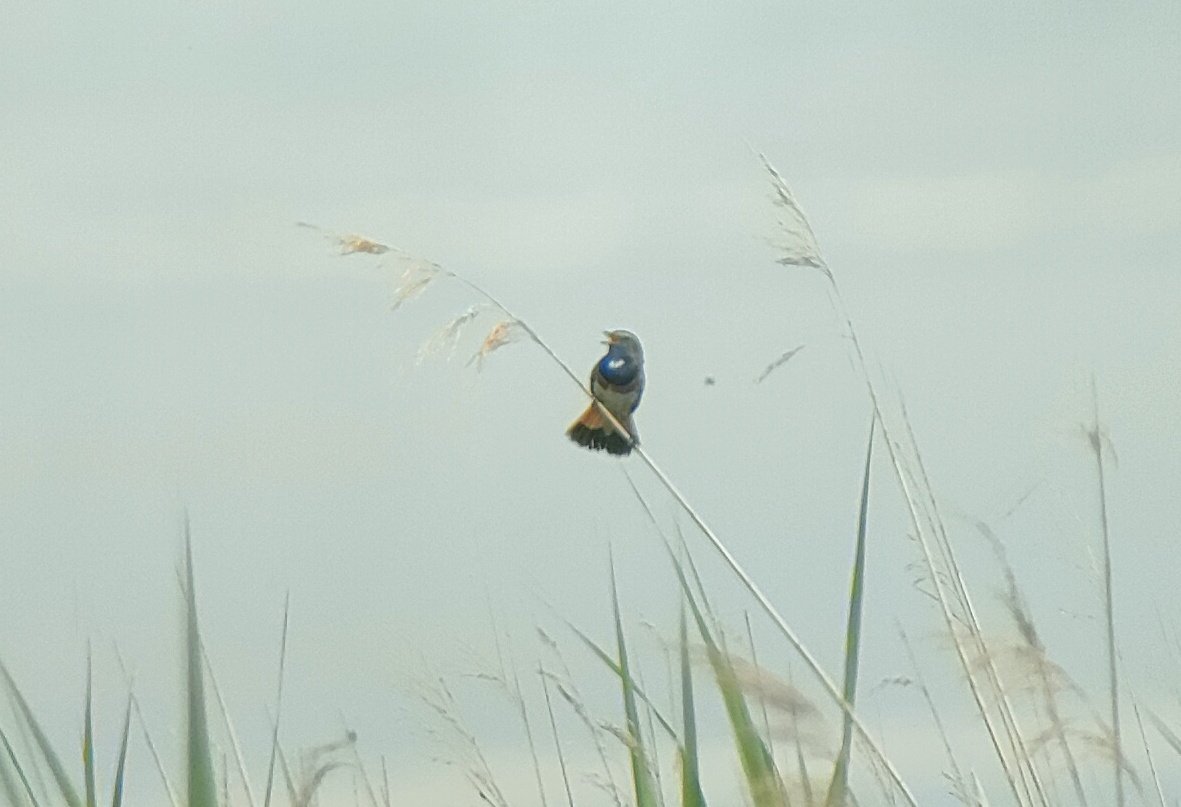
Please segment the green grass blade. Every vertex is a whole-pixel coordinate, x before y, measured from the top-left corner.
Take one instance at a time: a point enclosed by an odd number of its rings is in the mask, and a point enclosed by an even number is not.
[[[1151,710],[1145,707],[1144,712],[1149,718],[1153,725],[1174,751],[1181,755],[1181,739],[1170,729],[1168,725]]]
[[[185,566],[184,570],[185,590],[187,678],[187,746],[186,757],[187,779],[187,807],[217,807],[217,798],[210,747],[206,712],[201,649],[196,603],[190,526],[186,516],[185,525]]]
[[[542,688],[556,754],[559,764],[560,771],[567,800],[568,807],[574,807],[574,802],[565,755],[561,743],[549,689],[549,682],[540,663],[538,669],[538,675]],[[542,807],[547,807],[547,803],[544,799],[544,793],[542,793]]]
[[[85,703],[83,744],[82,751],[84,770],[85,794],[85,802],[88,807],[96,807],[95,771],[94,766],[93,738],[92,699],[92,656],[88,647],[87,658],[87,677]]]
[[[680,748],[682,781],[681,794],[682,807],[706,807],[706,802],[701,788],[692,675],[687,636],[687,618],[682,605],[679,627],[679,645],[683,736]]]
[[[784,807],[786,800],[774,762],[752,719],[737,675],[728,658],[716,642],[694,597],[682,564],[673,556],[674,568],[706,649],[708,658],[728,716],[753,805],[757,807]]]
[[[294,779],[285,753],[281,745],[276,740],[276,744],[277,757],[284,780],[287,791],[289,803],[292,805],[298,804],[299,799]]]
[[[1158,772],[1144,727],[1138,702],[1133,698],[1133,710],[1141,740],[1157,797],[1157,803],[1162,807],[1166,807],[1166,802]]]
[[[129,691],[120,743],[120,747],[112,790],[112,796],[111,801],[112,807],[121,807],[124,789],[124,779],[129,737],[132,708],[132,697]]]
[[[1118,674],[1118,658],[1115,634],[1111,542],[1109,525],[1103,451],[1103,435],[1100,429],[1097,390],[1094,377],[1092,377],[1092,396],[1094,411],[1094,424],[1088,435],[1095,459],[1097,471],[1097,486],[1103,555],[1104,610],[1106,634],[1112,741],[1114,762],[1114,775],[1117,807],[1125,807],[1124,781],[1124,759],[1122,745],[1120,710],[1120,690]]]
[[[661,803],[645,750],[645,745],[638,714],[635,687],[631,676],[620,612],[613,562],[611,568],[611,594],[618,655],[618,666],[623,696],[633,780],[636,807],[657,807]]]
[[[23,807],[26,803],[25,799],[11,769],[11,763],[6,755],[0,755],[0,793],[6,801],[5,803],[19,807]]]
[[[82,807],[82,803],[60,760],[36,719],[28,703],[5,665],[0,661],[0,675],[10,692],[20,714],[33,736],[34,741],[44,760],[49,767],[62,798],[69,807]]]
[[[248,807],[256,807],[253,791],[248,776],[245,763],[235,729],[217,679],[213,666],[203,642],[201,647],[204,672],[210,685],[233,753],[236,769],[247,800]],[[223,753],[223,783],[222,787],[223,803],[228,802],[228,765]]]
[[[27,802],[22,798],[11,777],[9,766],[17,774],[24,792],[27,796],[28,802],[35,807],[39,807],[39,803],[28,779],[5,732],[0,727],[0,742],[4,747],[5,754],[0,758],[0,779],[11,804],[24,806]]]
[[[861,622],[863,602],[867,520],[874,434],[876,422],[876,416],[871,422],[867,448],[857,527],[855,558],[852,575],[846,636],[843,696],[851,708],[855,703],[861,641]],[[843,807],[847,800],[849,763],[851,752],[854,727],[849,712],[844,712],[841,748],[834,765],[834,770],[825,802],[827,807]]]
[[[275,768],[278,751],[278,741],[279,723],[282,711],[282,700],[290,609],[290,591],[285,597],[278,670],[275,719],[272,731],[271,746],[264,800],[264,807],[270,807],[273,790]]]
[[[672,740],[679,742],[675,729],[655,705],[642,686],[627,673],[632,690],[640,702],[644,703],[657,722]],[[616,675],[623,679],[625,674],[618,662],[607,652],[574,625],[567,623],[569,628],[592,652],[599,659]]]

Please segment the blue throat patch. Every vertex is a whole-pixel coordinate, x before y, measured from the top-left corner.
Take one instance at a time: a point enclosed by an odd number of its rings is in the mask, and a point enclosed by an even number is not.
[[[634,361],[616,345],[611,345],[607,353],[599,362],[598,369],[603,378],[613,385],[624,385],[632,382],[637,374],[637,367]]]

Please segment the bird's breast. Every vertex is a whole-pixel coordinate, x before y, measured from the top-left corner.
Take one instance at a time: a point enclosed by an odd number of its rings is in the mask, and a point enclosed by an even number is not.
[[[615,385],[627,385],[634,381],[639,371],[638,363],[626,356],[616,355],[609,353],[599,362],[598,369],[604,380]]]

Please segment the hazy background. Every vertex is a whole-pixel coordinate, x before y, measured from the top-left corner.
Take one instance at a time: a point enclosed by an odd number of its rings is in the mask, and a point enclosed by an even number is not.
[[[790,181],[840,282],[884,390],[902,395],[995,634],[1009,631],[994,595],[1001,582],[971,522],[986,519],[1003,539],[1054,656],[1085,685],[1102,687],[1093,464],[1082,438],[1093,373],[1119,465],[1110,475],[1117,606],[1125,675],[1139,697],[1176,719],[1160,625],[1174,625],[1181,468],[1181,272],[1181,6],[1171,3],[1089,7],[903,5],[432,3],[37,3],[14,0],[0,35],[0,653],[65,750],[79,735],[86,641],[94,644],[103,765],[111,764],[124,688],[113,646],[130,662],[147,715],[171,759],[179,752],[177,563],[183,509],[191,513],[205,638],[254,768],[264,770],[283,595],[293,598],[284,742],[293,750],[357,731],[367,760],[387,754],[395,787],[411,803],[478,803],[457,770],[435,765],[414,681],[486,670],[495,663],[493,617],[525,672],[544,657],[531,632],[540,623],[562,638],[581,686],[616,720],[612,679],[561,631],[561,616],[603,640],[609,636],[607,545],[613,546],[624,604],[654,680],[661,680],[658,640],[675,629],[676,591],[661,550],[615,461],[574,449],[561,434],[585,401],[536,347],[519,343],[493,355],[481,373],[463,365],[495,318],[474,323],[452,361],[414,362],[420,344],[476,298],[442,281],[391,315],[395,260],[347,255],[297,220],[374,237],[463,272],[503,299],[581,373],[597,357],[603,328],[628,327],[644,339],[650,384],[638,420],[647,449],[755,574],[826,666],[836,671],[869,407],[818,274],[776,266],[770,185],[754,152],[765,152]],[[893,629],[901,619],[947,692],[944,708],[985,775],[991,770],[931,606],[911,585],[916,554],[889,466],[877,461],[872,512],[864,687],[908,671]],[[943,792],[915,694],[882,689],[865,706],[902,771],[928,797]],[[491,687],[466,691],[467,717],[509,783],[521,778],[524,746]],[[734,626],[749,603],[695,537],[711,589]],[[128,785],[135,804],[158,803],[158,784],[142,745],[134,747]],[[625,465],[670,525],[675,507],[634,459]],[[789,656],[756,619],[769,665],[786,671]],[[780,353],[802,343],[807,348],[758,386],[752,381]],[[353,804],[347,774],[337,775],[342,804]],[[532,804],[527,783],[512,790],[514,804]],[[721,718],[708,726],[725,748]]]

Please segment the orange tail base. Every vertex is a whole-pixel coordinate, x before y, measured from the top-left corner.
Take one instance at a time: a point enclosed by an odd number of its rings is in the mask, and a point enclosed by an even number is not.
[[[604,450],[613,455],[620,456],[628,455],[637,441],[618,431],[603,414],[597,404],[592,403],[586,410],[567,430],[567,436],[576,443],[591,450]],[[630,417],[622,424],[635,436],[634,421]]]

